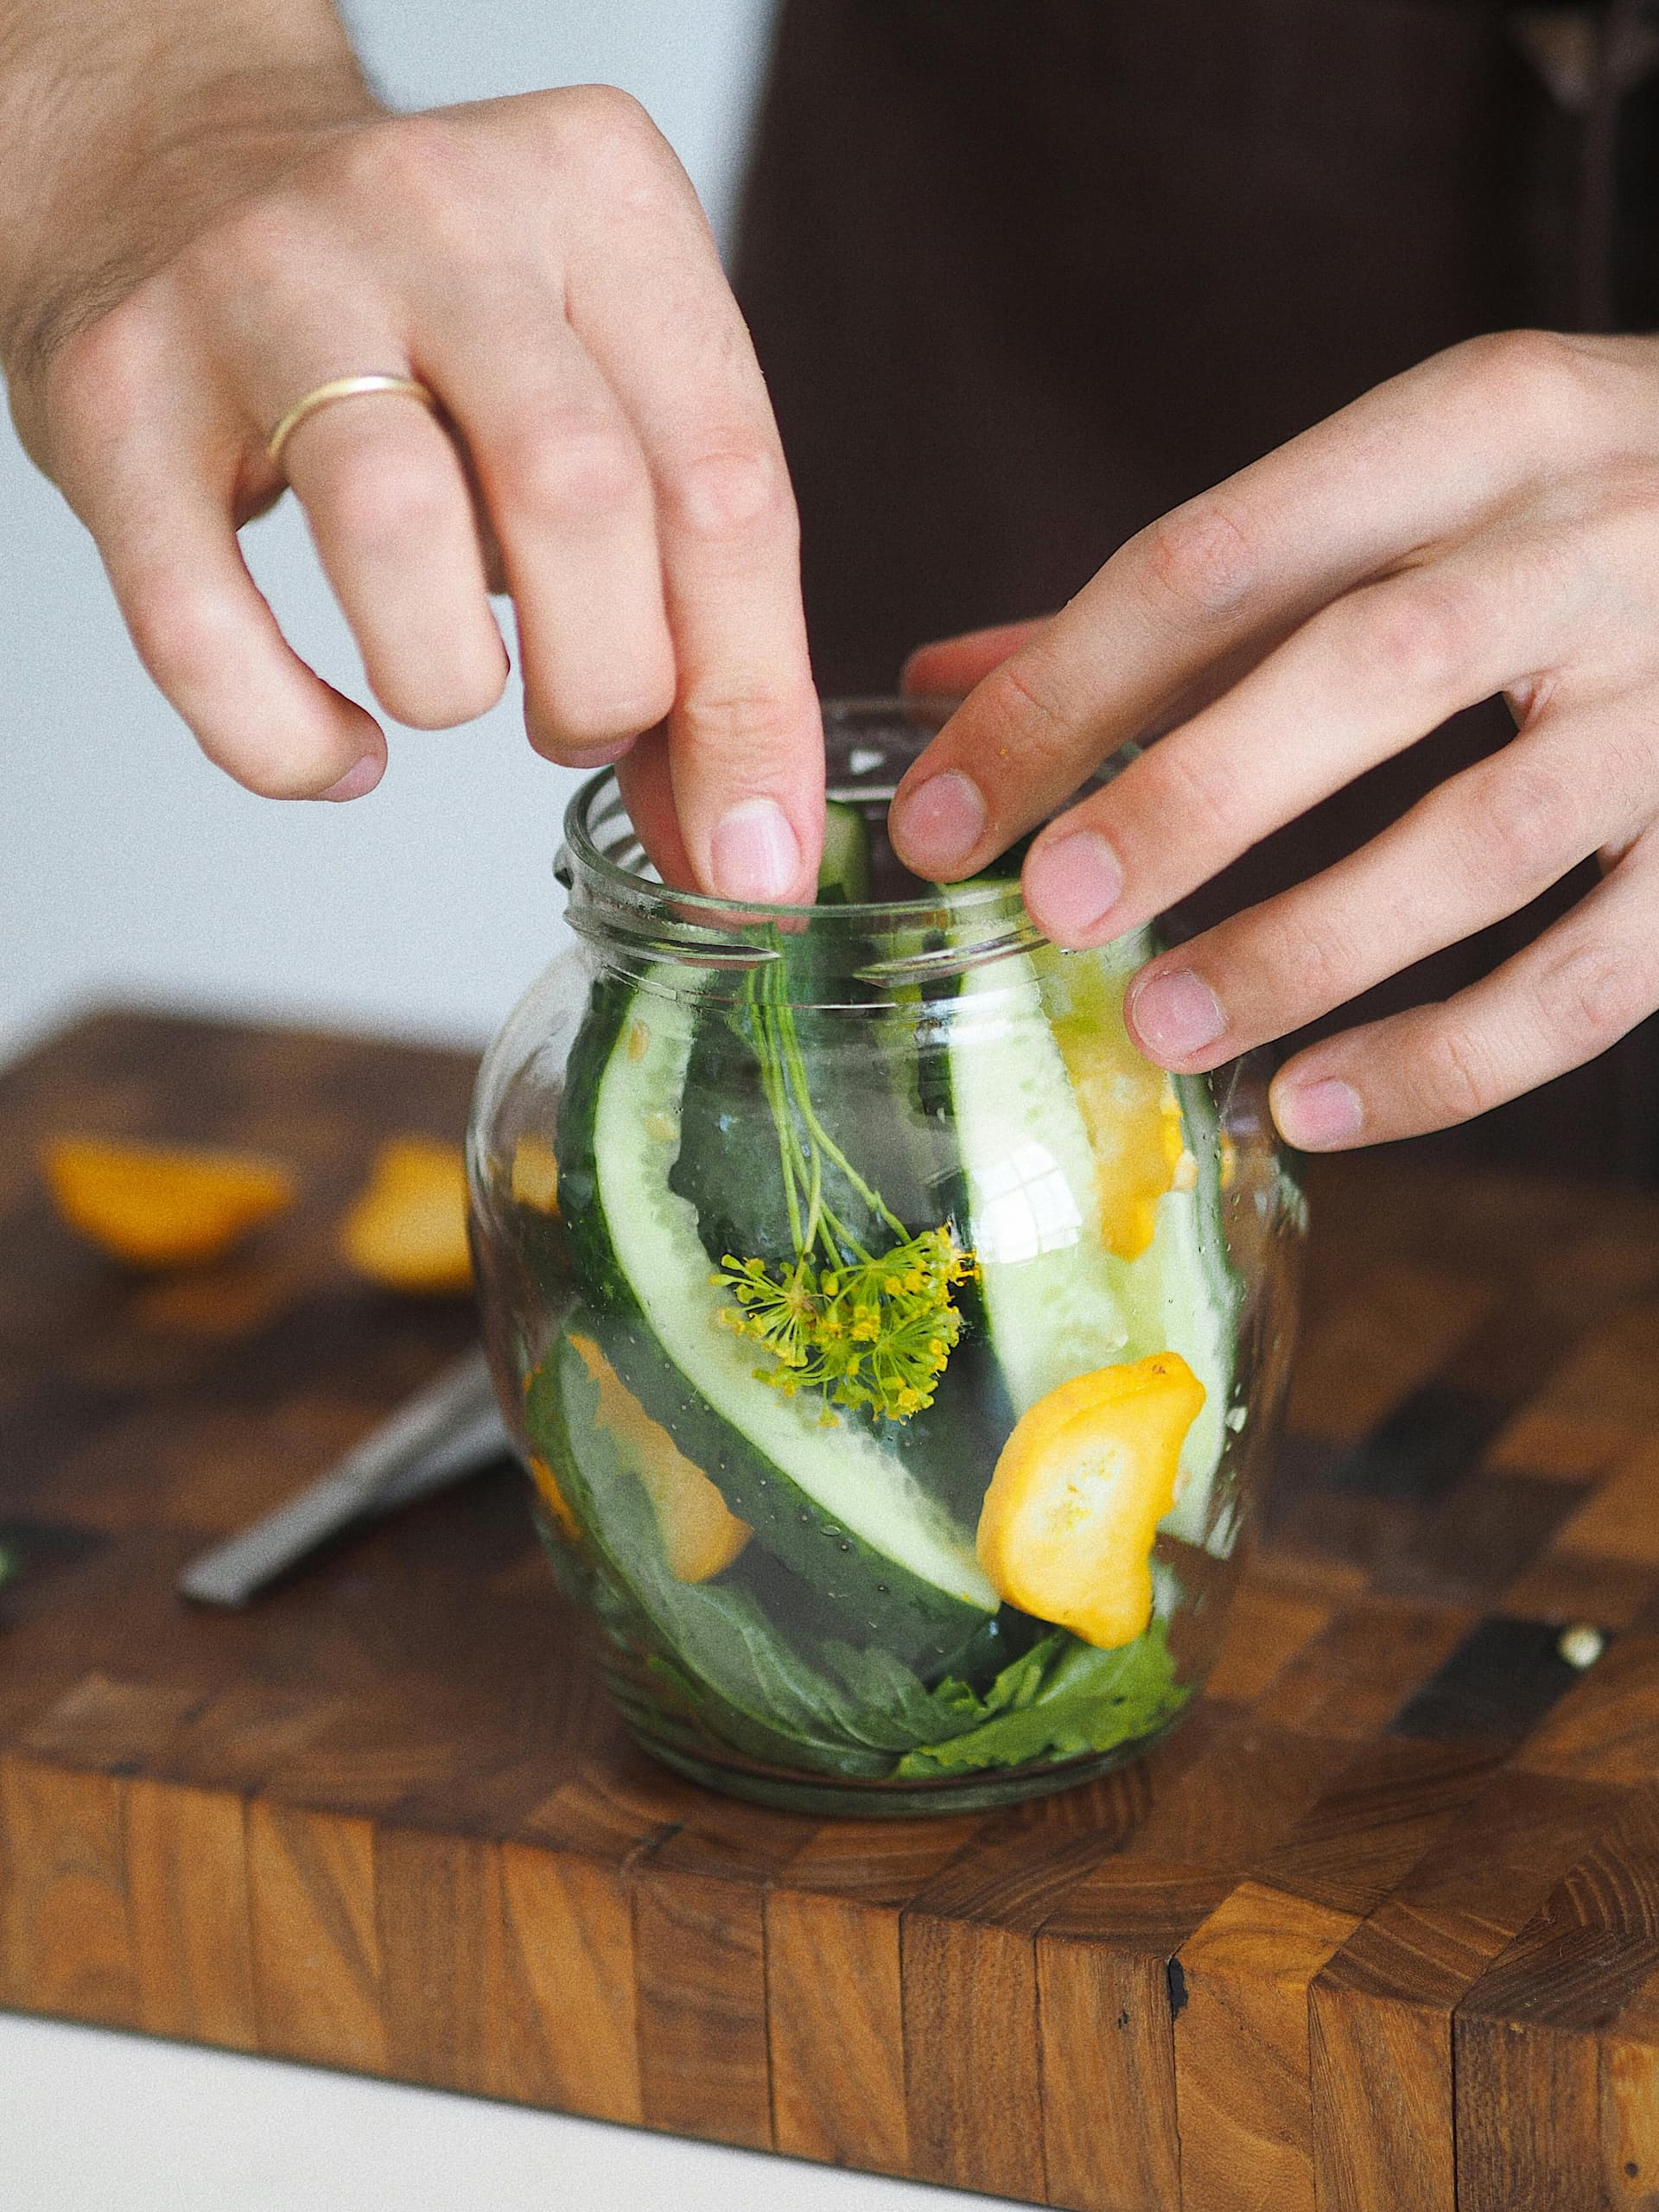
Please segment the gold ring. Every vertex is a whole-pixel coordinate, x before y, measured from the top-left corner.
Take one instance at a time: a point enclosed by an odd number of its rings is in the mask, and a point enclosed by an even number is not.
[[[435,394],[416,379],[404,374],[371,372],[339,378],[327,382],[305,393],[283,415],[269,435],[265,449],[273,466],[280,467],[283,448],[297,427],[313,413],[334,402],[359,396],[392,394],[413,397],[435,413],[439,404]]]

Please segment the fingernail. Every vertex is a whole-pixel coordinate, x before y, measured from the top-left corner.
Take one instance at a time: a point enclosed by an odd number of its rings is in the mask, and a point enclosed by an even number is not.
[[[632,750],[638,740],[632,735],[612,742],[588,748],[563,747],[563,764],[578,772],[594,770],[615,764]]]
[[[1025,865],[1024,887],[1027,903],[1040,927],[1062,942],[1087,935],[1103,922],[1121,898],[1123,887],[1122,871],[1115,854],[1103,837],[1092,831],[1076,830],[1049,842],[1039,842]]]
[[[1160,1063],[1186,1058],[1203,1051],[1222,1035],[1227,1023],[1222,1008],[1211,988],[1193,971],[1179,969],[1159,972],[1135,986],[1129,997],[1129,1013],[1135,1033],[1151,1058]]]
[[[770,798],[753,798],[734,806],[717,823],[711,837],[711,857],[715,891],[727,899],[773,902],[784,899],[797,883],[801,869],[801,851],[794,830],[779,806]]]
[[[1274,1116],[1281,1134],[1289,1143],[1302,1149],[1319,1150],[1340,1144],[1360,1135],[1363,1121],[1363,1107],[1358,1093],[1344,1081],[1329,1078],[1292,1086],[1275,1087],[1272,1099]]]
[[[894,804],[889,830],[906,863],[915,874],[936,880],[949,881],[963,871],[969,856],[982,837],[988,820],[985,799],[975,783],[958,770],[945,770],[911,790]]]
[[[385,763],[382,757],[375,753],[365,753],[345,775],[320,796],[325,800],[334,802],[349,801],[366,794],[377,786],[382,777]]]

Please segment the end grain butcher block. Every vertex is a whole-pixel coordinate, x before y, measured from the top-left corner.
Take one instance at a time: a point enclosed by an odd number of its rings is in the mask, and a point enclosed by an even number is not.
[[[359,1536],[239,1618],[194,1612],[172,1593],[180,1560],[305,1481],[468,1340],[466,1306],[401,1303],[354,1284],[333,1255],[333,1224],[385,1134],[459,1131],[471,1071],[459,1057],[332,1039],[113,1014],[87,1023],[0,1077],[0,1539],[24,1564],[0,1596],[0,2002],[1097,2211],[1556,2212],[1659,2202],[1659,1205],[1625,1195],[1354,1159],[1318,1173],[1308,1319],[1271,1535],[1252,1568],[1211,1693],[1153,1759],[1071,1795],[944,1823],[821,1823],[723,1802],[659,1772],[626,1746],[537,1552],[516,1476],[487,1477]],[[234,1262],[149,1284],[122,1279],[54,1223],[32,1161],[41,1137],[61,1128],[262,1146],[302,1170],[306,1200]],[[1601,1656],[1569,1664],[1560,1630],[1579,1622],[1604,1632]]]

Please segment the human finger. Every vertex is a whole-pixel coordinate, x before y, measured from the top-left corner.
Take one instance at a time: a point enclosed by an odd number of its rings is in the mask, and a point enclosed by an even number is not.
[[[48,414],[54,473],[70,503],[94,537],[140,659],[214,763],[252,791],[273,797],[355,797],[374,787],[385,766],[385,737],[372,716],[319,677],[289,646],[246,568],[235,529],[273,479],[268,467],[249,475],[247,433],[237,399],[177,340],[172,320],[128,301],[66,344],[55,361]]]
[[[277,798],[353,798],[373,788],[384,772],[387,753],[383,733],[370,714],[317,677],[289,646],[245,566],[230,518],[228,489],[220,497],[172,454],[161,467],[145,468],[136,455],[105,484],[107,499],[88,513],[118,602],[143,664],[215,764],[256,793]]]
[[[1128,540],[1069,605],[987,676],[901,781],[890,822],[896,849],[914,871],[941,880],[969,874],[1062,802],[1101,759],[1162,721],[1215,661],[1291,630],[1336,596],[1458,538],[1552,457],[1558,468],[1572,461],[1577,385],[1595,372],[1575,343],[1522,333],[1461,346],[1394,379]],[[941,775],[954,778],[949,803],[921,793]]]
[[[672,770],[666,730],[661,726],[644,734],[616,765],[617,781],[632,823],[664,882],[677,889],[696,890],[696,879],[680,834],[675,804]]]
[[[783,454],[753,353],[696,200],[658,194],[618,216],[601,254],[579,250],[572,263],[571,321],[609,378],[640,438],[654,486],[665,594],[677,664],[677,694],[667,721],[676,810],[684,850],[700,887],[733,899],[776,902],[810,899],[823,837],[823,726],[812,683],[800,596],[798,523]]]
[[[507,671],[506,652],[487,600],[484,563],[473,504],[453,442],[423,404],[409,395],[376,392],[323,407],[295,427],[282,449],[281,466],[306,513],[321,563],[359,646],[370,684],[382,705],[402,722],[429,728],[454,726],[485,712],[501,694]],[[385,359],[387,348],[363,342],[340,347],[332,359]],[[289,381],[293,388],[311,389],[327,379],[321,356]]]
[[[900,677],[900,690],[912,696],[951,698],[966,693],[1044,627],[1046,618],[999,625],[927,643],[917,648],[905,662]]]
[[[1034,843],[1022,874],[1026,901],[1039,925],[1063,944],[1101,942],[1177,903],[1269,833],[1465,708],[1503,690],[1545,664],[1573,620],[1573,594],[1544,587],[1523,548],[1503,559],[1488,546],[1478,554],[1410,570],[1341,597],[1315,615],[1222,697],[1130,762],[1113,781],[1050,823]]]
[[[1659,846],[1649,830],[1611,873],[1565,917],[1488,977],[1440,1004],[1422,1007],[1317,1043],[1289,1061],[1274,1078],[1270,1095],[1274,1118],[1287,1141],[1309,1150],[1337,1150],[1422,1134],[1465,1122],[1597,1057],[1659,1005]]]
[[[674,658],[664,606],[650,474],[635,431],[602,372],[561,317],[558,302],[533,271],[521,271],[510,287],[479,284],[456,291],[423,333],[423,355],[464,439],[494,532],[517,616],[527,728],[538,751],[569,766],[593,765],[663,719],[674,700]]]
[[[1597,721],[1582,717],[1560,727],[1548,720],[1433,791],[1354,855],[1147,963],[1130,985],[1125,1012],[1141,1048],[1159,1065],[1185,1071],[1204,1069],[1316,1020],[1394,974],[1518,911],[1611,839],[1634,835],[1654,811],[1659,775],[1615,772]]]

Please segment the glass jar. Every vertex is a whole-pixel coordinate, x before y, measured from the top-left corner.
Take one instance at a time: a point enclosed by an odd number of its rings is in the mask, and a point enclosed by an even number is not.
[[[546,1546],[564,1592],[596,1618],[609,1688],[639,1743],[677,1771],[745,1797],[819,1813],[955,1812],[1062,1789],[1135,1756],[1175,1726],[1212,1662],[1273,1440],[1289,1348],[1300,1198],[1273,1142],[1260,1073],[1236,1063],[1206,1078],[1169,1077],[1141,1058],[1122,1025],[1123,988],[1156,941],[1146,931],[1090,952],[1060,953],[1033,927],[1009,869],[948,889],[906,877],[885,841],[887,802],[948,709],[897,700],[826,706],[831,804],[825,874],[815,907],[752,909],[665,889],[646,866],[610,772],[586,782],[569,808],[558,868],[575,940],[512,1014],[481,1070],[470,1145],[475,1249],[488,1344]]]

